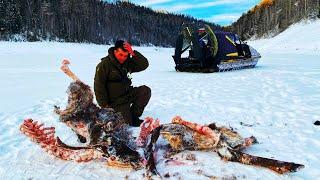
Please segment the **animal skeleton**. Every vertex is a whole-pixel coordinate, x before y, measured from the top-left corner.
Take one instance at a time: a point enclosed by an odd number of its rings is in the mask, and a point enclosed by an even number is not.
[[[65,144],[57,137],[55,137],[55,127],[44,127],[36,121],[28,119],[20,126],[20,130],[32,140],[37,143],[49,153],[61,159],[68,160],[73,160],[79,162],[85,162],[101,158],[107,160],[107,165],[125,168],[130,168],[139,169],[146,166],[148,172],[157,173],[154,157],[155,148],[159,135],[165,138],[169,145],[169,151],[171,155],[185,150],[193,150],[197,151],[201,150],[217,152],[223,160],[237,162],[250,165],[265,167],[281,174],[289,172],[294,172],[304,167],[303,165],[260,157],[251,155],[241,152],[241,150],[257,142],[255,137],[243,138],[236,132],[229,128],[216,126],[214,123],[207,126],[201,125],[184,120],[178,116],[173,119],[172,123],[160,125],[159,120],[155,120],[149,117],[140,125],[140,133],[135,141],[130,131],[121,114],[116,112],[110,108],[101,109],[93,103],[93,94],[89,86],[83,83],[68,67],[69,61],[63,60],[61,70],[75,81],[68,86],[68,104],[65,110],[55,107],[55,112],[59,115],[60,121],[64,123],[79,135],[84,137],[90,143],[84,147],[73,147]],[[144,148],[144,157],[137,152],[138,147]]]

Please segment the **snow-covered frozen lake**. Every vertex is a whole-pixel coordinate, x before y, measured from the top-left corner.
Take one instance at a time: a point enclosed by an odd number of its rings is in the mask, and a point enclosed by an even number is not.
[[[212,122],[216,122],[220,125],[230,126],[245,136],[255,135],[260,143],[247,149],[246,152],[255,155],[304,164],[305,168],[298,172],[286,175],[278,175],[269,170],[220,160],[217,154],[208,152],[190,152],[196,155],[196,162],[184,160],[187,165],[179,166],[159,164],[159,172],[163,174],[170,173],[173,179],[209,179],[209,177],[246,179],[315,179],[320,177],[320,127],[313,124],[316,120],[320,120],[320,52],[313,49],[304,51],[298,49],[287,52],[266,50],[266,42],[251,42],[260,50],[263,56],[256,68],[237,71],[210,74],[182,73],[175,72],[172,57],[173,49],[150,47],[134,47],[149,59],[150,66],[146,71],[133,75],[133,81],[136,86],[145,84],[152,88],[152,98],[143,115],[158,118],[164,123],[170,122],[172,116],[179,115],[188,120],[204,124]],[[66,58],[71,60],[71,68],[83,81],[92,86],[95,67],[102,57],[106,55],[109,46],[86,44],[60,43],[22,43],[0,42],[0,79],[1,83],[0,120],[0,179],[125,179],[142,179],[144,171],[123,170],[108,168],[101,162],[78,163],[63,161],[49,155],[19,132],[19,126],[25,118],[32,118],[56,127],[56,134],[64,141],[72,145],[79,145],[71,130],[58,121],[58,117],[53,114],[53,106],[58,105],[64,107],[66,103],[66,89],[71,80],[59,70],[61,59]],[[176,157],[183,156],[183,152]]]

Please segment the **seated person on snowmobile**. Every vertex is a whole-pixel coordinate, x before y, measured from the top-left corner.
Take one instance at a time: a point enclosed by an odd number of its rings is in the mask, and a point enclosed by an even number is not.
[[[214,58],[212,54],[213,53],[211,49],[212,43],[208,37],[206,36],[208,36],[205,30],[205,28],[202,28],[198,29],[198,38],[199,44],[201,48],[202,52],[202,60],[205,67],[211,67],[214,62]]]
[[[144,121],[139,119],[148,103],[151,96],[151,90],[148,86],[133,87],[131,80],[131,73],[139,72],[145,70],[148,66],[148,60],[141,54],[137,51],[132,49],[131,45],[129,43],[122,40],[118,40],[113,47],[109,48],[107,56],[101,59],[101,62],[97,65],[94,80],[94,90],[97,102],[101,108],[112,108],[119,112],[121,112],[126,122],[132,126],[137,127]]]

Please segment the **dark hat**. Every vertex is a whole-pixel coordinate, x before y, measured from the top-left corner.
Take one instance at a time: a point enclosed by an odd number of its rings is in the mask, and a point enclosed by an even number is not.
[[[114,48],[115,46],[115,49],[121,48],[122,50],[126,51],[126,48],[125,50],[123,46],[125,42],[124,40],[117,40],[115,43]]]

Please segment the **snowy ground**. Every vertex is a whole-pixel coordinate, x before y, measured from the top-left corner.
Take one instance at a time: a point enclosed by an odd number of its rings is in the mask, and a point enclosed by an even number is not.
[[[196,155],[196,162],[184,160],[187,165],[182,166],[166,165],[159,163],[158,167],[161,174],[171,173],[173,179],[209,179],[209,177],[247,179],[315,179],[320,177],[320,127],[313,125],[313,121],[320,120],[320,52],[320,35],[311,30],[320,29],[320,21],[309,24],[297,25],[273,39],[251,42],[263,55],[256,68],[238,71],[208,74],[184,73],[178,73],[174,71],[174,65],[171,57],[173,49],[149,47],[135,48],[142,52],[150,60],[150,67],[145,72],[134,74],[134,86],[146,84],[152,88],[152,98],[143,115],[158,118],[164,123],[170,122],[171,118],[176,115],[180,115],[185,119],[200,123],[216,122],[220,125],[231,126],[244,136],[255,135],[260,143],[245,151],[251,154],[304,164],[305,168],[296,173],[285,175],[278,175],[266,169],[229,162],[223,162],[216,154],[208,152],[190,152]],[[56,127],[57,134],[64,141],[72,145],[79,145],[73,133],[63,124],[58,121],[58,117],[53,114],[53,105],[66,106],[66,96],[65,91],[70,81],[59,69],[62,58],[68,58],[72,61],[71,68],[83,81],[92,86],[95,66],[106,53],[109,46],[85,44],[57,43],[22,43],[0,42],[0,78],[1,82],[0,121],[0,179],[122,179],[126,177],[130,179],[141,179],[144,170],[136,171],[107,168],[103,163],[98,161],[81,164],[59,160],[49,155],[19,132],[19,126],[25,118],[32,118]],[[307,32],[303,38],[297,38],[300,43],[297,50],[291,43],[285,43],[284,39],[289,38],[291,32],[298,32],[302,28]],[[181,153],[175,157],[182,159],[185,154]],[[314,39],[307,42],[308,37]]]
[[[299,54],[303,55],[308,54],[313,55],[315,54],[320,55],[320,19],[316,20],[304,20],[291,26],[285,31],[273,38],[269,39],[264,39],[255,41],[250,43],[256,47],[262,52],[266,54],[268,53],[277,54]]]

